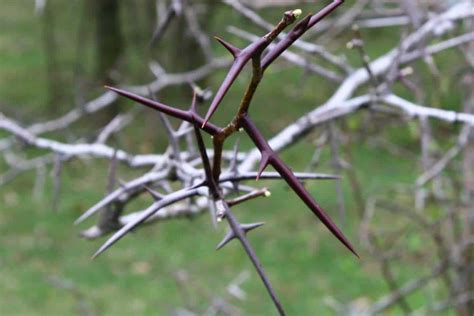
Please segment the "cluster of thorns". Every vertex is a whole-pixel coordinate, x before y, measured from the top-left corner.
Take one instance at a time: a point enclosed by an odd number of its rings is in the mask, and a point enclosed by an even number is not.
[[[321,221],[338,240],[353,253],[357,255],[352,245],[331,219],[308,192],[301,181],[306,176],[293,173],[272,149],[249,115],[249,107],[266,69],[302,35],[344,2],[340,0],[335,0],[316,14],[310,14],[301,19],[288,33],[282,34],[284,29],[295,22],[301,14],[301,10],[287,11],[273,30],[241,50],[219,38],[215,38],[234,56],[234,61],[212,101],[209,109],[204,118],[197,112],[197,105],[204,100],[195,88],[190,109],[184,111],[115,87],[106,87],[125,97],[142,104],[159,112],[191,124],[196,140],[204,174],[189,187],[164,195],[149,188],[146,188],[154,198],[156,202],[134,219],[119,229],[93,256],[96,257],[105,251],[128,233],[165,207],[180,201],[204,194],[214,203],[213,217],[217,223],[225,219],[229,225],[229,231],[216,248],[220,249],[233,239],[239,240],[264,284],[279,313],[284,316],[284,310],[261,264],[247,238],[246,233],[264,224],[262,223],[241,224],[231,210],[233,206],[261,196],[268,196],[269,192],[265,189],[253,190],[232,200],[226,199],[226,194],[232,190],[240,192],[238,182],[248,178],[239,174],[235,163],[230,168],[230,172],[222,174],[224,144],[233,133],[244,130],[261,154],[261,161],[257,172],[252,174],[255,178],[284,179],[291,188],[306,205]],[[217,126],[209,121],[222,102],[226,94],[245,66],[251,62],[252,67],[252,76],[235,115],[231,121],[224,127]],[[210,135],[213,143],[212,163],[208,154],[202,135],[202,131]],[[92,215],[98,208],[85,213],[77,220],[80,222]],[[278,172],[263,172],[269,164]],[[270,49],[266,50],[270,44],[280,36],[280,40]],[[227,182],[232,184],[231,190],[223,185]],[[305,178],[319,178],[313,175]]]

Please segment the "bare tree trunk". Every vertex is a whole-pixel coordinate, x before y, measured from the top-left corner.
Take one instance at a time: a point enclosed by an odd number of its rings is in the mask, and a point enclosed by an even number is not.
[[[97,76],[106,84],[113,84],[113,71],[116,67],[123,50],[123,39],[120,22],[119,13],[119,0],[101,0],[99,1],[93,1],[96,24],[97,65]]]
[[[116,83],[117,78],[114,74],[120,60],[124,47],[122,30],[119,13],[120,13],[119,0],[90,0],[91,11],[95,20],[96,64],[95,68],[96,74],[96,79],[103,85],[112,85]],[[110,108],[104,113],[105,117],[106,122],[119,113],[119,107],[115,106]],[[101,121],[100,115],[96,120]]]
[[[55,21],[51,1],[48,1],[43,10],[42,22],[43,26],[43,42],[46,61],[46,66],[48,90],[48,101],[49,108],[53,111],[57,109],[57,107],[61,100],[61,89],[58,89],[62,83],[58,63],[58,49],[55,37]]]

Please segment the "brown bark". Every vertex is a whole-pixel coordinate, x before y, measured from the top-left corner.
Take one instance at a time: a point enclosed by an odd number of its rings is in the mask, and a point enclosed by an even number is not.
[[[48,90],[48,105],[51,110],[56,110],[61,101],[62,97],[61,89],[58,89],[62,83],[58,62],[58,47],[55,35],[55,17],[53,13],[52,3],[48,1],[43,10],[42,22],[43,29],[42,31],[44,50],[46,62],[46,66]]]
[[[119,11],[119,0],[101,0],[92,2],[95,16],[96,28],[97,70],[98,78],[105,84],[113,84],[113,71],[116,67],[123,50],[123,39],[120,22]]]

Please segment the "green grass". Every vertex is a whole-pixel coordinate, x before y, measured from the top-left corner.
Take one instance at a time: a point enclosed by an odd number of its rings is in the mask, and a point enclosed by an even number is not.
[[[246,303],[238,303],[248,315],[267,314],[272,307],[259,280],[251,268],[250,263],[236,242],[217,253],[213,249],[224,233],[223,227],[214,232],[206,215],[192,220],[170,221],[142,229],[126,238],[96,261],[90,261],[90,256],[104,240],[87,242],[77,237],[80,228],[72,227],[73,220],[84,210],[102,196],[103,179],[107,164],[82,166],[78,163],[64,169],[61,204],[57,215],[50,210],[51,184],[47,186],[45,194],[37,201],[30,196],[32,184],[31,175],[22,176],[1,192],[2,205],[0,233],[2,237],[0,251],[0,298],[1,314],[71,314],[79,305],[76,293],[56,288],[49,280],[59,278],[72,282],[89,307],[106,314],[125,315],[132,313],[147,314],[159,311],[164,314],[185,303],[173,274],[180,270],[188,271],[193,284],[187,291],[203,307],[209,298],[224,291],[225,285],[243,270],[252,270],[252,278],[242,286],[250,297]],[[283,183],[267,182],[272,192],[272,197],[255,201],[237,209],[238,216],[245,222],[264,220],[268,223],[257,232],[250,234],[250,239],[290,314],[309,315],[316,312],[330,315],[332,311],[323,304],[324,299],[330,296],[342,301],[349,301],[361,297],[376,298],[386,286],[370,266],[365,266],[364,252],[361,260],[357,260],[338,243]],[[376,154],[368,148],[355,151],[355,159],[363,170],[370,167],[374,174],[362,177],[362,182],[369,192],[388,184],[386,179],[396,173],[396,182],[413,180],[406,168],[389,155]],[[308,183],[308,188],[337,221],[333,184],[329,182]],[[357,246],[356,232],[357,224],[353,203],[348,195],[346,199],[349,219],[346,230]],[[305,145],[301,144],[285,154],[284,159],[293,165],[303,165],[309,156],[300,154]],[[141,205],[151,202],[147,198],[143,198]]]

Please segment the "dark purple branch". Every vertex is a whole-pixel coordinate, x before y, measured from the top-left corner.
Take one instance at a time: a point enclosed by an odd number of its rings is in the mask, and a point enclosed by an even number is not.
[[[311,18],[310,14],[303,19],[294,27],[292,31],[290,31],[284,39],[277,43],[273,49],[272,49],[263,57],[261,65],[262,65],[262,69],[265,69],[279,56],[293,44],[293,42],[303,35],[306,30]]]
[[[195,125],[202,126],[204,121],[198,114],[191,111],[187,111],[171,107],[167,105],[146,98],[131,92],[126,91],[121,89],[107,86],[104,87],[115,92],[125,97],[135,101],[148,107],[171,116],[191,123]],[[214,124],[209,123],[204,127],[202,129],[211,135],[215,135],[221,132],[222,129]]]
[[[238,238],[253,264],[260,277],[273,301],[280,315],[285,315],[283,308],[280,301],[277,296],[265,272],[263,267],[248,240],[246,237],[246,231],[238,221],[235,217],[233,213],[225,202],[223,204],[226,209],[226,218],[232,231],[236,238]]]
[[[261,133],[250,118],[249,116],[243,116],[241,122],[243,127],[256,146],[261,151],[263,162],[260,166],[261,171],[270,163],[275,169],[301,199],[333,234],[341,242],[353,253],[358,257],[359,257],[352,245],[321,207],[312,197],[294,174],[271,148]]]
[[[200,131],[195,125],[195,131],[199,149],[204,166],[206,179],[205,181],[211,193],[214,197],[214,199],[219,199],[219,202],[224,209],[224,215],[228,222],[231,229],[231,234],[227,234],[228,240],[225,238],[218,249],[234,238],[238,238],[255,268],[266,288],[280,315],[286,315],[279,300],[254,250],[246,237],[246,232],[254,228],[261,226],[261,224],[250,224],[249,226],[241,225],[235,217],[226,201],[225,201],[223,196],[211,173],[210,164]]]
[[[204,169],[205,179],[199,184],[191,188],[187,188],[164,196],[151,192],[156,202],[131,222],[118,231],[95,253],[94,258],[110,247],[126,234],[165,206],[198,194],[198,186],[207,186],[217,206],[219,219],[225,218],[229,222],[230,232],[218,246],[220,248],[234,238],[239,240],[263,282],[280,315],[285,315],[284,311],[257,256],[246,237],[246,233],[250,230],[259,227],[261,223],[242,225],[236,218],[232,212],[229,204],[237,204],[255,197],[266,195],[266,191],[256,191],[229,202],[224,200],[224,196],[217,182],[228,181],[235,183],[246,176],[234,172],[228,180],[220,179],[221,157],[224,140],[242,126],[263,155],[258,172],[254,173],[257,178],[264,177],[272,177],[269,173],[262,174],[268,164],[272,165],[293,190],[333,234],[353,253],[358,256],[351,244],[330,218],[306,190],[298,177],[283,162],[271,148],[255,125],[247,115],[248,108],[265,69],[309,29],[343,3],[343,0],[335,0],[315,15],[309,15],[299,23],[261,60],[261,55],[265,48],[280,34],[283,29],[295,21],[301,12],[297,10],[285,12],[284,17],[272,31],[248,46],[241,50],[222,40],[217,39],[234,57],[234,62],[218,90],[204,119],[197,114],[196,107],[197,98],[195,94],[190,110],[181,110],[117,88],[105,87],[119,94],[160,112],[193,124]],[[253,75],[252,80],[241,102],[238,112],[232,122],[224,129],[207,122],[216,110],[230,88],[245,66],[251,59],[253,63]],[[201,134],[200,128],[214,136],[214,169],[212,169]]]
[[[235,59],[224,80],[218,90],[214,98],[204,119],[203,128],[207,123],[208,121],[217,109],[219,105],[230,88],[247,63],[257,54],[260,54],[263,50],[269,44],[267,39],[264,36],[257,41],[251,44],[245,48],[241,50],[235,47],[219,38],[218,37],[218,41],[233,55]]]
[[[331,13],[339,6],[344,3],[344,0],[334,0],[334,1],[322,9],[316,14],[312,16],[307,28],[308,29],[312,28],[312,27]]]
[[[212,195],[215,201],[219,196],[217,186],[212,175],[212,171],[210,161],[206,151],[205,145],[199,128],[195,124],[194,129],[196,138],[204,169],[205,173],[205,183],[208,187]]]
[[[282,20],[267,34],[249,45],[245,48],[241,50],[219,38],[215,38],[234,56],[234,62],[217,92],[205,117],[203,126],[206,124],[218,107],[225,95],[232,85],[233,83],[244,67],[251,59],[257,59],[258,67],[257,67],[260,73],[260,57],[265,48],[289,25],[295,21],[297,17],[296,11],[286,11]]]
[[[262,62],[262,67],[264,70],[286,50],[299,38],[308,30],[332,12],[345,1],[343,0],[335,0],[324,8],[314,15],[309,15],[301,21],[289,32],[285,38],[276,44],[274,48],[263,57]]]

